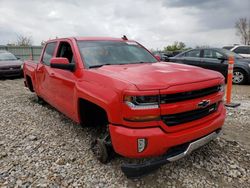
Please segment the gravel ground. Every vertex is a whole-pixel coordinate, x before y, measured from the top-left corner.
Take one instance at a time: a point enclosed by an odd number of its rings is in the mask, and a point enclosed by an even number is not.
[[[115,158],[112,162],[106,165],[100,164],[95,158],[90,148],[91,138],[93,131],[89,128],[83,128],[78,125],[48,105],[40,105],[36,103],[35,95],[23,87],[23,79],[15,79],[13,80],[0,80],[0,187],[109,187],[250,187],[250,122],[250,86],[234,86],[234,100],[243,103],[239,108],[227,110],[228,116],[224,128],[224,132],[221,137],[198,150],[189,156],[176,162],[166,165],[157,171],[141,179],[131,180],[127,179],[122,173],[120,169],[120,165],[128,160],[120,157]]]

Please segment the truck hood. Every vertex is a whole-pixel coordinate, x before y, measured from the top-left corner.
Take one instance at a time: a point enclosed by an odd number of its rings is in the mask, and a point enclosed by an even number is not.
[[[174,63],[159,62],[159,63],[130,64],[124,65],[109,65],[94,69],[91,69],[95,72],[115,79],[123,80],[130,83],[134,84],[139,90],[148,90],[161,89],[165,89],[173,85],[178,85],[197,82],[205,81],[214,79],[218,78],[222,79],[224,77],[220,73],[213,71],[197,67],[186,65]]]

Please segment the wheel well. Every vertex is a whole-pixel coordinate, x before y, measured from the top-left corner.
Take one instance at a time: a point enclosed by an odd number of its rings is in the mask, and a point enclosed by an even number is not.
[[[108,117],[106,111],[101,107],[91,102],[84,99],[79,99],[78,106],[79,107],[80,123],[85,126],[102,126],[102,127],[107,125],[108,123]]]
[[[31,77],[26,75],[26,77],[27,85],[30,91],[33,92],[34,92],[33,84],[32,81]]]

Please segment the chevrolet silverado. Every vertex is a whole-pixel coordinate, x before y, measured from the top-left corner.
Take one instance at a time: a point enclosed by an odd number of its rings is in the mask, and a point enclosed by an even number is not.
[[[85,126],[89,126],[95,129],[101,129],[99,137],[94,138],[92,149],[98,160],[105,164],[113,153],[130,158],[148,158],[145,163],[125,164],[120,167],[127,177],[132,178],[144,175],[167,163],[182,158],[196,149],[214,139],[220,134],[225,118],[225,108],[223,103],[224,89],[224,77],[219,73],[214,71],[192,66],[167,62],[161,62],[138,42],[125,38],[77,37],[49,40],[45,45],[40,58],[38,62],[28,61],[24,62],[24,74],[26,87],[36,94],[39,102],[45,101],[76,122]]]

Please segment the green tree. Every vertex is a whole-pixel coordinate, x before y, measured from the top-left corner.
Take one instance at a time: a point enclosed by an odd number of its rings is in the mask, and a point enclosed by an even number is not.
[[[170,52],[184,50],[186,46],[184,42],[180,42],[176,41],[171,45],[167,45],[169,46],[164,47],[164,51],[172,51]]]

